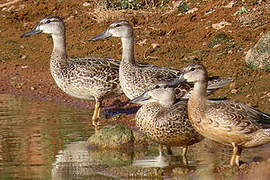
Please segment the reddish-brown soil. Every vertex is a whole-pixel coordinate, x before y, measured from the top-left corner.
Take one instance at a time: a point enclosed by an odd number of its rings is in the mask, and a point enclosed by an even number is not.
[[[203,63],[208,69],[210,75],[216,75],[227,78],[231,77],[235,80],[231,85],[220,90],[213,96],[218,97],[225,97],[240,101],[256,107],[270,113],[270,76],[269,72],[250,70],[245,63],[245,54],[258,40],[262,35],[270,30],[270,4],[264,1],[236,1],[232,7],[225,7],[231,1],[194,1],[188,6],[195,11],[184,15],[174,6],[177,2],[171,3],[162,7],[150,7],[138,10],[112,10],[100,9],[95,1],[81,1],[77,0],[69,1],[62,1],[28,0],[2,0],[0,6],[0,93],[20,95],[38,99],[88,108],[92,108],[95,103],[70,97],[60,90],[53,81],[49,69],[49,60],[52,49],[52,39],[47,35],[43,34],[21,39],[20,35],[34,27],[39,20],[47,15],[54,14],[64,18],[66,24],[67,46],[68,55],[74,57],[94,56],[121,59],[121,44],[119,39],[112,38],[108,40],[93,42],[88,42],[89,38],[105,30],[108,24],[117,19],[127,19],[134,25],[135,41],[135,55],[137,60],[158,65],[179,68],[191,63],[198,62]],[[213,47],[209,46],[210,41],[220,33],[226,34],[231,39]],[[216,30],[212,25],[223,21],[229,23],[224,27]],[[110,105],[118,98],[104,101],[104,105]],[[240,12],[239,7],[245,7],[249,12]],[[126,97],[122,96],[120,101],[127,101]]]

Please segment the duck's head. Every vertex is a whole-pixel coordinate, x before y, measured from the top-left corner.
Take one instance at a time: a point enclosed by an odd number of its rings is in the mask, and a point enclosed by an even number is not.
[[[145,92],[140,96],[137,97],[130,101],[132,102],[130,103],[145,104],[153,102],[158,103],[166,107],[171,105],[174,104],[174,103],[176,99],[174,88],[174,86],[172,86],[167,83],[158,83],[154,88],[150,90]]]
[[[48,16],[40,20],[38,24],[30,31],[25,33],[22,36],[21,34],[21,38],[24,38],[33,35],[41,33],[54,34],[64,34],[65,32],[65,28],[64,24],[63,19],[57,16],[51,16],[53,15],[49,16]]]
[[[208,80],[208,76],[206,68],[201,64],[192,64],[187,66],[182,69],[182,72],[175,81],[175,83],[186,82],[194,83],[199,82],[207,82]]]
[[[90,40],[98,40],[108,38],[112,36],[113,37],[128,38],[133,36],[133,29],[129,22],[125,20],[118,20],[109,25],[105,32],[102,33],[98,35],[91,38]]]

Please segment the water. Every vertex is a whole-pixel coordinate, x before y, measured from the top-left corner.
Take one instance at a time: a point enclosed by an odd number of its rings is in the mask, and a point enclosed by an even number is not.
[[[6,95],[0,95],[0,179],[10,179],[14,178],[31,179],[51,179],[51,170],[56,156],[59,152],[67,144],[74,141],[80,141],[85,140],[93,133],[93,129],[90,125],[88,110],[76,109],[47,102],[30,101],[28,99]]]
[[[232,147],[217,144],[207,140],[190,147],[188,154],[189,165],[184,165],[181,156],[181,148],[173,148],[174,156],[168,157],[160,157],[157,144],[141,149],[130,149],[130,151],[113,151],[99,150],[88,147],[86,141],[95,131],[90,122],[91,114],[90,110],[69,107],[48,102],[43,102],[31,100],[25,98],[6,95],[0,95],[0,179],[51,179],[55,180],[78,179],[120,179],[124,178],[135,179],[139,179],[142,177],[154,179],[176,179],[180,178],[189,179],[196,179],[206,175],[207,179],[214,176],[211,164],[222,165],[228,164],[232,151]],[[245,162],[249,162],[262,159],[265,160],[270,158],[270,144],[261,147],[245,150],[240,158]],[[222,174],[225,177],[231,177],[232,173],[229,171]]]

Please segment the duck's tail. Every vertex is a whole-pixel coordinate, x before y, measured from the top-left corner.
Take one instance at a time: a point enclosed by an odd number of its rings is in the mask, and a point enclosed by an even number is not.
[[[234,80],[230,78],[226,79],[221,79],[217,77],[210,77],[208,83],[207,90],[209,91],[221,88],[222,87],[227,85],[233,81]]]

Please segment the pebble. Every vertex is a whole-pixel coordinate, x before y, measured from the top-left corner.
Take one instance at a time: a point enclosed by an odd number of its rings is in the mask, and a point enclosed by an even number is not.
[[[232,93],[234,94],[238,92],[238,90],[236,89],[232,89],[231,92]]]
[[[221,22],[213,24],[212,23],[212,28],[213,28],[217,30],[219,30],[225,27],[226,26],[231,25],[231,23],[225,21],[221,21]]]
[[[83,5],[85,7],[87,7],[91,5],[89,2],[84,2]]]

